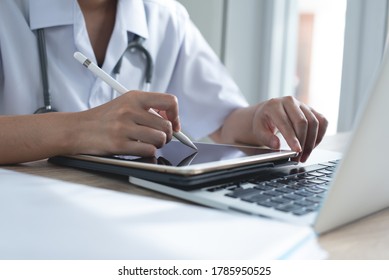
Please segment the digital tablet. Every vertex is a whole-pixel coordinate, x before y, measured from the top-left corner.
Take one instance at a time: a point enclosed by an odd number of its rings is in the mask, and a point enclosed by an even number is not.
[[[53,163],[98,171],[132,176],[162,183],[166,183],[180,187],[197,186],[216,181],[223,180],[254,173],[260,169],[289,161],[290,158],[297,156],[295,152],[287,150],[274,150],[266,148],[260,148],[248,146],[227,145],[208,143],[195,143],[199,150],[195,150],[190,148],[177,141],[173,140],[162,148],[158,150],[155,157],[139,157],[128,155],[100,156],[89,155],[61,156],[54,157],[49,160]]]

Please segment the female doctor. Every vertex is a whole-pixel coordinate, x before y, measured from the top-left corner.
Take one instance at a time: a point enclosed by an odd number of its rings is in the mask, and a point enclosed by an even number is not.
[[[301,152],[300,160],[305,161],[313,149],[323,139],[327,126],[327,120],[316,111],[292,97],[275,98],[253,106],[249,106],[221,63],[192,23],[185,9],[177,1],[167,0],[5,0],[0,2],[0,164],[9,164],[41,159],[61,154],[130,154],[150,157],[160,147],[171,140],[173,131],[183,130],[190,137],[196,139],[207,136],[217,142],[263,145],[273,148],[280,148],[280,140],[275,134],[279,130],[292,150]],[[101,80],[72,58],[75,51],[80,51],[132,91],[120,96]],[[152,76],[149,92],[142,91],[148,74]],[[163,119],[148,112],[150,108],[159,111]],[[57,111],[43,114],[39,112]]]

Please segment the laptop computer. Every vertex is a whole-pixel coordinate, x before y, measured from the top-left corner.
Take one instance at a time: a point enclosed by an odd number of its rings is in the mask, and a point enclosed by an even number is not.
[[[307,166],[288,166],[269,168],[252,176],[248,176],[242,180],[232,180],[228,183],[214,185],[192,190],[185,190],[148,180],[130,176],[129,181],[136,185],[211,207],[274,218],[294,223],[311,224],[318,235],[383,209],[389,207],[389,184],[385,177],[387,170],[388,151],[385,142],[389,137],[389,127],[386,122],[389,102],[389,56],[386,54],[375,82],[369,93],[365,106],[360,112],[348,147],[341,159]]]
[[[166,145],[158,158],[148,159],[140,159],[126,156],[104,157],[82,155],[55,157],[49,160],[55,163],[76,167],[127,175],[130,183],[152,190],[210,207],[262,216],[299,224],[310,224],[320,234],[378,211],[389,206],[389,187],[385,175],[388,151],[383,145],[385,139],[389,139],[389,128],[385,123],[385,113],[389,98],[389,59],[386,55],[381,68],[364,107],[361,111],[347,150],[342,158],[311,165],[294,165],[289,159],[296,155],[290,151],[278,151],[247,147],[196,143],[200,148],[199,152],[180,150],[188,148],[174,142]],[[178,160],[170,157],[176,154],[182,155]],[[206,158],[206,162],[202,162],[202,158]]]

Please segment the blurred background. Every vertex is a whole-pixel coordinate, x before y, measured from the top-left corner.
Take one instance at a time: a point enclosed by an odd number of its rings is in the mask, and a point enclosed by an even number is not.
[[[291,95],[308,104],[326,116],[330,122],[328,134],[349,130],[353,128],[355,118],[379,67],[385,48],[388,20],[388,0],[223,0],[178,0],[186,7],[192,19],[229,71],[250,103],[254,104],[268,98]]]

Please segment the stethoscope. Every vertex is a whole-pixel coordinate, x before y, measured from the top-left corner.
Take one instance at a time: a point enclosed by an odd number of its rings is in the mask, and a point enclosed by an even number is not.
[[[48,72],[47,67],[47,54],[45,38],[44,29],[38,29],[37,32],[38,47],[40,64],[40,70],[42,78],[43,92],[44,102],[44,106],[36,110],[33,114],[37,114],[53,112],[57,112],[57,110],[51,106],[51,96],[49,88]],[[151,55],[143,45],[144,39],[137,35],[134,35],[133,40],[128,43],[127,47],[120,58],[113,70],[113,74],[119,75],[123,58],[128,51],[133,52],[137,51],[144,57],[145,61],[145,72],[144,91],[149,91],[152,79],[153,67],[153,61]]]

